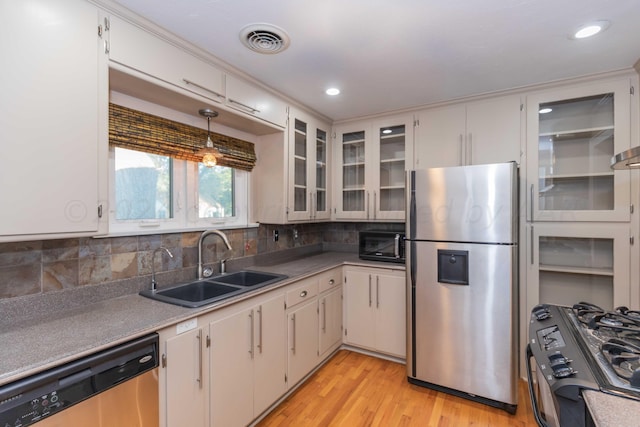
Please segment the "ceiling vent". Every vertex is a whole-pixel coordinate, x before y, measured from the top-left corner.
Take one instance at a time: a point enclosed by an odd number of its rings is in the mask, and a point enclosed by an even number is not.
[[[250,49],[256,52],[264,54],[275,54],[283,51],[288,48],[290,41],[289,37],[283,29],[270,24],[252,24],[243,28],[240,33],[240,38],[243,44]]]

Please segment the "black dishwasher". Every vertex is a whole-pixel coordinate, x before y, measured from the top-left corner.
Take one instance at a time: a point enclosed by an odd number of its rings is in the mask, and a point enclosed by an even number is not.
[[[122,408],[130,404],[131,396],[125,384],[135,381],[144,381],[145,386],[135,385],[136,390],[145,390],[145,396],[136,403],[136,413],[145,412],[152,421],[144,422],[137,419],[131,425],[149,426],[157,424],[157,400],[158,334],[151,334],[104,350],[34,375],[0,386],[0,426],[25,427],[40,421],[44,425],[85,425],[88,421],[95,425],[112,425],[99,423],[109,416],[104,403],[99,403],[101,410],[97,411],[91,405],[90,400],[99,399],[102,393],[117,386],[119,391],[107,400],[114,406],[114,410],[121,412]],[[83,406],[79,405],[67,411],[67,409],[81,402]],[[149,402],[145,407],[140,407],[141,402]],[[51,421],[57,418],[57,422]]]

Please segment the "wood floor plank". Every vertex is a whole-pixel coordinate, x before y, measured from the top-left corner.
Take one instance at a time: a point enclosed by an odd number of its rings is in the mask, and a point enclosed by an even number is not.
[[[511,415],[502,410],[455,396],[410,384],[407,380],[405,365],[342,349],[296,391],[259,423],[256,427],[330,427],[337,426],[360,427],[459,427],[463,426],[486,427],[537,427],[532,414],[525,382],[519,383],[519,402],[516,414]]]

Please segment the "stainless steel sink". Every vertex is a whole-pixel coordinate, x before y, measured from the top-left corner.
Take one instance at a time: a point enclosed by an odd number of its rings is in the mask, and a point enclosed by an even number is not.
[[[278,281],[287,278],[287,275],[244,270],[242,271],[214,276],[207,279],[190,282],[155,291],[149,290],[140,291],[140,295],[160,301],[191,308],[199,307],[223,300]]]

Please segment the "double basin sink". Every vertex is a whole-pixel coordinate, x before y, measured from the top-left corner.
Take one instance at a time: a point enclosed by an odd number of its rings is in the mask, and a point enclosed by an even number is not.
[[[191,308],[199,307],[223,300],[279,281],[289,277],[285,275],[247,270],[244,270],[232,273],[227,273],[154,291],[146,290],[141,291],[140,295],[160,301]]]

